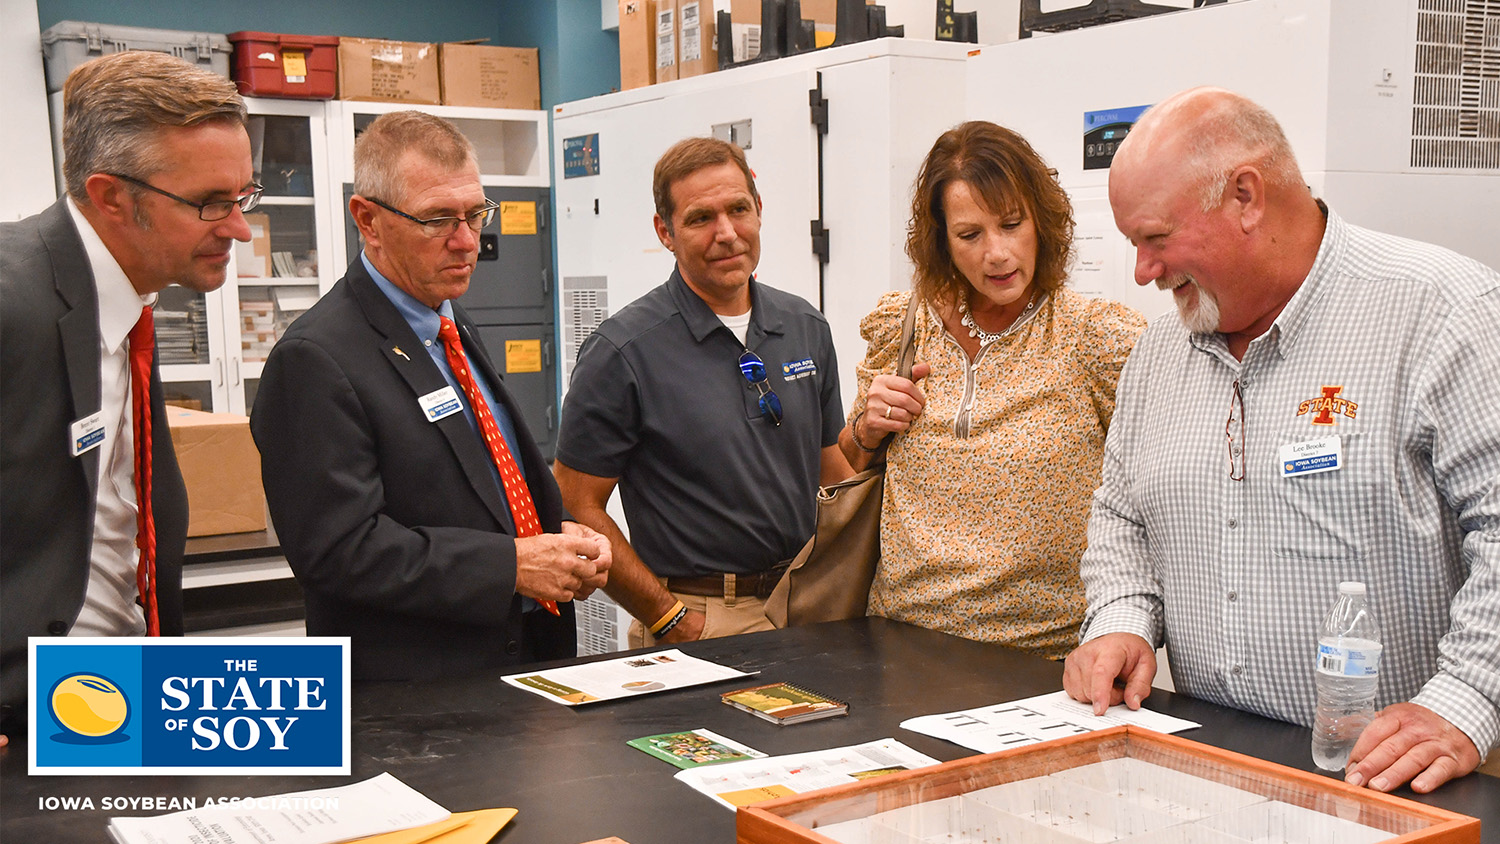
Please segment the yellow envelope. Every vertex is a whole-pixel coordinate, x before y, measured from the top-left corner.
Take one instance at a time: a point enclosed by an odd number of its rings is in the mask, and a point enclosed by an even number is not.
[[[452,814],[448,819],[435,823],[379,835],[358,839],[356,844],[487,844],[517,813],[516,809],[498,808]]]

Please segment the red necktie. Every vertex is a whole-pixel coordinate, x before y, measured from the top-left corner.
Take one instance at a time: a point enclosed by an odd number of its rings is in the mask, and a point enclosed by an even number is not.
[[[160,636],[156,583],[156,545],[154,519],[152,509],[152,410],[150,392],[154,338],[152,308],[148,305],[143,308],[141,316],[129,335],[129,349],[132,401],[132,416],[135,445],[135,483],[138,506],[138,529],[136,542],[139,550],[137,584],[146,620],[148,636]]]
[[[528,487],[470,370],[455,323],[447,317],[441,317],[439,337],[444,346],[447,359],[474,412],[482,438],[499,473],[516,529],[516,538],[525,538],[543,533]],[[538,601],[542,606],[555,615],[559,614],[555,601]]]

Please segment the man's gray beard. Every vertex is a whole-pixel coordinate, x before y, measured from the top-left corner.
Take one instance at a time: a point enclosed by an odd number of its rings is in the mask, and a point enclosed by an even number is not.
[[[1196,305],[1191,307],[1185,304],[1183,299],[1179,298],[1173,293],[1180,317],[1190,333],[1202,335],[1217,333],[1220,321],[1220,313],[1217,301],[1211,294],[1199,285],[1190,274],[1186,279],[1196,290]],[[1170,283],[1166,289],[1172,289]]]

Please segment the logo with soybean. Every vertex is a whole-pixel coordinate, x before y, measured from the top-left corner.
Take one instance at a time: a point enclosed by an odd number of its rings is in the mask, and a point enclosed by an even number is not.
[[[350,769],[349,660],[348,638],[62,639],[30,639],[30,774],[136,773],[159,774],[348,774]]]
[[[86,673],[66,676],[54,686],[49,697],[50,712],[54,721],[81,743],[100,743],[113,740],[125,740],[128,736],[118,735],[130,718],[130,704],[121,689],[107,677]]]

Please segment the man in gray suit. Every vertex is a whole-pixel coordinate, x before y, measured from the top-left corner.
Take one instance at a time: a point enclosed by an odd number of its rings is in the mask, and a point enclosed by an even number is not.
[[[84,63],[71,74],[64,89],[64,149],[67,196],[39,215],[0,228],[0,570],[0,734],[20,728],[27,718],[27,636],[177,634],[182,633],[181,566],[187,519],[186,496],[166,422],[149,308],[160,290],[173,283],[204,293],[222,286],[234,241],[251,238],[242,212],[253,207],[261,189],[254,184],[245,107],[231,81],[164,54],[128,51]],[[137,429],[150,445],[136,455]]]

